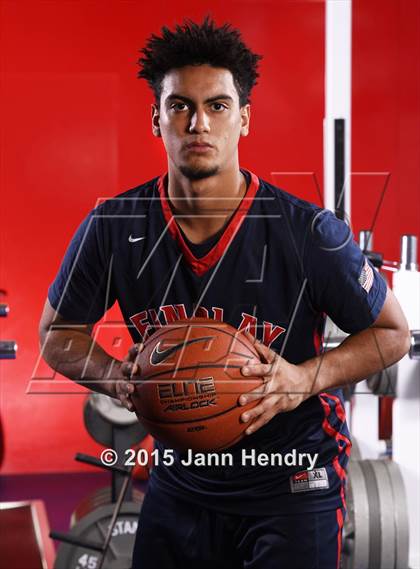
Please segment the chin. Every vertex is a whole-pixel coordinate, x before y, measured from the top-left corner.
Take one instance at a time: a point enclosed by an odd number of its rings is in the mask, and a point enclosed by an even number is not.
[[[179,168],[181,172],[187,179],[192,180],[199,180],[211,177],[217,175],[219,172],[219,166],[192,166],[184,165]]]

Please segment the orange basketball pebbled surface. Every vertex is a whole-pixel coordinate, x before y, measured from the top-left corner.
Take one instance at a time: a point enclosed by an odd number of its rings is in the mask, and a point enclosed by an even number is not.
[[[239,396],[260,386],[263,393],[263,382],[261,378],[241,376],[241,368],[246,365],[260,363],[260,359],[252,343],[240,332],[226,323],[204,318],[192,318],[187,320],[180,320],[157,330],[145,343],[139,358],[141,377],[131,398],[139,419],[154,437],[169,447],[179,450],[208,451],[221,450],[231,446],[240,440],[249,424],[240,420],[242,413],[256,405],[259,399],[243,406],[239,404]]]

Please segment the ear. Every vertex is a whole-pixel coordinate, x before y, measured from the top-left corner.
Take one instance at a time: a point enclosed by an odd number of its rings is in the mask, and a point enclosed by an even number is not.
[[[151,108],[152,130],[154,136],[159,137],[161,137],[160,126],[160,118],[159,109],[156,103],[152,103]]]
[[[240,108],[241,120],[241,127],[240,132],[241,136],[247,136],[249,132],[249,128],[251,112],[251,108],[250,104],[247,104]]]

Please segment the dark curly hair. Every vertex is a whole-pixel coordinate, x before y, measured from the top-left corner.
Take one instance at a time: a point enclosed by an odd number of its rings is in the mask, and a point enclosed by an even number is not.
[[[138,77],[146,79],[154,93],[157,103],[159,103],[162,87],[162,81],[166,73],[173,69],[191,65],[206,64],[227,69],[232,73],[235,85],[238,92],[241,107],[250,102],[250,93],[259,76],[257,71],[258,63],[262,56],[251,52],[249,48],[242,41],[240,32],[227,23],[217,28],[214,21],[207,16],[200,25],[190,20],[185,20],[182,25],[176,25],[175,32],[163,26],[161,36],[153,35],[147,40],[146,47],[141,50],[143,56],[137,61],[141,67]]]

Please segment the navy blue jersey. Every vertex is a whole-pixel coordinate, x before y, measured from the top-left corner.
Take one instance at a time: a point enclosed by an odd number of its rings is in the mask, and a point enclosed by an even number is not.
[[[366,259],[354,240],[349,227],[332,213],[295,197],[245,171],[249,183],[245,197],[224,228],[216,237],[201,245],[189,244],[173,216],[166,194],[166,176],[156,178],[99,205],[84,220],[70,244],[56,278],[49,289],[49,302],[63,317],[74,322],[95,323],[117,300],[134,342],[144,340],[157,328],[193,314],[227,322],[236,328],[248,331],[292,363],[298,364],[320,353],[326,314],[345,332],[355,333],[368,327],[376,320],[386,297],[386,284]],[[187,466],[182,464],[183,456],[175,452],[175,464],[166,467],[161,463],[153,469],[150,484],[162,491],[176,494],[196,503],[228,513],[263,515],[278,513],[318,511],[343,507],[345,470],[351,446],[340,389],[311,397],[293,411],[277,414],[268,424],[229,449],[234,459],[232,466]],[[244,449],[268,454],[307,453],[319,456],[310,480],[305,466],[243,464]]]

